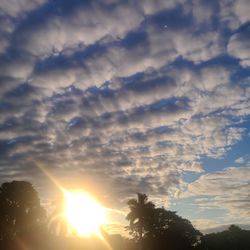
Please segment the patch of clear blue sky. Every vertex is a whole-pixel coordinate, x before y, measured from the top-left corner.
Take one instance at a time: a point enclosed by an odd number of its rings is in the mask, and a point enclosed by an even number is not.
[[[228,167],[233,167],[244,166],[245,163],[241,164],[235,162],[236,159],[243,157],[250,156],[250,118],[244,122],[237,125],[236,127],[246,128],[245,129],[242,140],[233,145],[223,158],[219,159],[215,159],[203,156],[201,159],[201,162],[206,173],[218,171],[222,170]],[[204,196],[201,196],[197,197],[193,197],[177,199],[172,199],[169,209],[176,211],[180,215],[191,220],[201,219],[209,219],[211,220],[222,221],[228,212],[228,210],[220,207],[210,207],[208,203],[207,209],[205,205],[201,208],[196,200],[198,198],[204,198]],[[185,181],[190,183],[194,181],[205,173],[195,173],[187,172],[182,174]],[[209,197],[205,196],[208,200],[209,202]],[[210,196],[211,200],[214,198]]]
[[[217,171],[220,171],[228,167],[236,167],[241,165],[243,164],[236,163],[235,160],[241,157],[245,157],[249,158],[250,152],[250,116],[249,119],[246,121],[235,126],[233,127],[238,127],[245,128],[245,131],[244,131],[242,140],[238,142],[231,146],[231,147],[222,158],[212,158],[204,156],[200,159],[202,165],[205,171],[205,173],[209,173]],[[194,181],[204,174],[204,172],[202,173],[198,173],[186,172],[182,174],[184,181],[189,182],[189,183]]]
[[[238,125],[239,127],[246,128],[245,129],[242,140],[231,146],[231,148],[222,159],[213,159],[205,157],[201,159],[203,166],[203,167],[206,172],[210,172],[219,171],[225,168],[230,167],[236,166],[240,165],[236,163],[234,161],[240,157],[245,156],[250,154],[250,134],[249,136],[250,130],[250,118],[249,120],[243,123]]]

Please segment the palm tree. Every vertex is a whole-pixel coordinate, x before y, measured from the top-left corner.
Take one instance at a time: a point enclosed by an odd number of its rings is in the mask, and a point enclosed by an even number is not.
[[[148,201],[148,198],[146,194],[137,193],[137,199],[130,199],[127,204],[129,205],[130,211],[126,217],[126,219],[130,222],[129,229],[131,233],[132,234],[138,239],[139,243],[139,249],[141,250],[142,248],[142,240],[145,229],[149,224],[152,217],[153,209],[154,211],[155,206],[152,202]]]

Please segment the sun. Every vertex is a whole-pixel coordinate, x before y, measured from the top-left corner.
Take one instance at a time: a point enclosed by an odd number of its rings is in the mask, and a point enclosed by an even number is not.
[[[105,209],[98,202],[88,195],[84,193],[76,192],[65,192],[65,208],[64,215],[66,219],[70,226],[76,231],[79,236],[88,236],[92,234],[100,234],[99,230],[102,225],[106,223],[106,216]]]

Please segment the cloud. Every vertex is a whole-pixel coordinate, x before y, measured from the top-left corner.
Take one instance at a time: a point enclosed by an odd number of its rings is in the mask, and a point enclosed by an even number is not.
[[[245,154],[247,155],[244,155],[238,158],[234,161],[235,163],[249,165],[250,161],[250,155],[249,154]]]
[[[31,73],[33,69],[34,58],[31,56],[24,53],[18,54],[20,53],[14,53],[13,55],[3,56],[0,59],[0,73],[2,77],[7,77],[18,78],[22,80],[25,80]]]
[[[218,232],[224,231],[228,229],[232,224],[230,224],[230,222],[225,221],[224,224],[219,223],[218,221],[206,219],[198,219],[192,221],[195,226],[204,234],[206,234]],[[247,224],[237,224],[237,220],[236,223],[233,224],[236,225],[243,229],[248,230],[249,230],[249,225]]]
[[[34,23],[34,25],[25,27],[19,31],[18,38],[20,41],[20,47],[24,50],[36,56],[48,56],[54,52],[60,53],[65,49],[78,46],[79,44],[88,45],[92,44],[106,36],[111,36],[114,40],[118,37],[123,38],[128,31],[137,27],[143,19],[143,18],[139,11],[131,6],[126,4],[115,4],[111,5],[107,4],[102,4],[97,1],[96,3],[82,4],[78,3],[70,9],[66,9],[67,6],[62,7],[55,5],[55,6],[61,14],[54,15],[51,13]]]
[[[239,163],[240,164],[244,163],[244,158],[242,157],[238,158],[235,160],[235,163]]]
[[[98,1],[38,1],[2,1],[0,5],[1,36],[0,43],[0,149],[1,157],[0,161],[1,181],[26,178],[35,182],[44,195],[48,195],[46,188],[49,182],[40,169],[46,169],[64,185],[69,187],[80,185],[102,197],[107,204],[123,208],[126,199],[138,191],[157,197],[157,202],[168,199],[169,204],[186,185],[184,175],[200,176],[198,180],[188,186],[188,195],[200,195],[211,192],[210,206],[228,208],[234,215],[237,210],[244,213],[249,204],[243,201],[248,189],[242,186],[248,173],[241,168],[219,171],[220,167],[216,167],[211,174],[204,164],[204,159],[223,160],[238,142],[246,140],[249,130],[245,123],[249,117],[249,102],[250,98],[248,56],[248,27],[244,1],[161,1],[118,1],[114,0]],[[231,192],[228,182],[234,183],[236,189]],[[234,174],[237,181],[230,179]],[[227,197],[225,188],[230,189]],[[232,201],[238,197],[239,201]]]
[[[31,0],[33,1],[27,0],[22,0],[18,1],[14,0],[9,1],[7,0],[3,0],[2,2],[1,0],[0,7],[1,13],[9,15],[15,17],[26,12],[33,10],[37,8],[47,1],[44,0]]]
[[[197,63],[206,60],[223,52],[223,48],[219,40],[218,33],[212,32],[205,32],[198,34],[192,33],[190,23],[186,21],[188,17],[181,9],[168,10],[159,15],[159,19],[164,14],[172,16],[176,13],[184,14],[183,19],[177,21],[182,25],[175,30],[176,20],[167,19],[168,26],[167,30],[162,29],[161,26],[151,25],[147,25],[143,28],[141,33],[135,33],[133,29],[138,28],[143,18],[138,10],[132,9],[130,5],[126,6],[115,5],[113,12],[115,16],[119,15],[122,25],[116,22],[116,27],[123,27],[124,36],[118,32],[114,31],[114,37],[119,37],[104,43],[99,51],[98,46],[95,53],[91,54],[79,61],[83,50],[90,44],[92,44],[99,40],[107,34],[112,34],[112,26],[114,22],[109,20],[113,15],[104,15],[99,5],[90,5],[91,9],[98,14],[87,18],[91,11],[84,6],[77,9],[73,8],[72,13],[62,17],[48,16],[48,25],[36,24],[22,28],[16,31],[17,46],[25,50],[34,55],[43,57],[53,55],[59,59],[53,64],[44,62],[43,67],[33,72],[34,84],[50,87],[54,92],[57,87],[64,87],[73,84],[81,88],[86,88],[94,84],[99,86],[115,77],[126,77],[145,70],[152,67],[157,68],[161,67],[168,62],[175,59],[180,55]],[[122,17],[128,14],[119,14],[119,11],[126,12],[127,7],[131,16],[136,11],[135,15],[140,19],[129,18],[130,22],[127,26]],[[91,37],[100,26],[96,23],[100,14],[100,25],[106,25],[105,28],[100,27],[102,34],[92,39]],[[80,31],[72,29],[72,22],[80,23],[79,27]],[[88,26],[95,26],[92,32],[84,31]],[[77,52],[70,55],[66,55],[70,49]],[[95,16],[93,25],[88,24],[93,16]],[[65,29],[65,35],[57,34],[56,29],[63,33]],[[79,38],[74,36],[79,33],[84,38]],[[152,19],[153,24],[158,20],[156,14],[156,19]],[[83,20],[77,20],[79,15]],[[50,36],[45,39],[40,39],[40,37],[45,37]],[[85,18],[89,21],[85,24]],[[64,27],[64,21],[68,28]],[[187,46],[186,40],[190,41]],[[77,12],[84,12],[78,15]],[[54,26],[54,22],[59,23]],[[33,26],[38,25],[38,29]],[[41,32],[40,36],[37,32]],[[64,60],[64,64],[60,63]],[[73,34],[69,35],[71,31]],[[52,26],[56,28],[50,28]]]
[[[196,219],[198,220],[193,220],[192,222],[195,227],[203,233],[208,233],[213,232],[222,231],[220,227],[221,225],[221,223],[217,223],[219,222],[215,220],[203,219]],[[225,230],[229,227],[224,226],[223,229]]]
[[[235,0],[231,1],[223,0],[219,2],[220,6],[220,15],[222,23],[230,28],[230,29],[235,30],[249,21],[249,15],[247,14],[249,10],[249,5],[247,1],[248,0],[241,0],[239,1]]]
[[[222,171],[212,172],[214,173],[208,173],[202,176],[195,181],[187,185],[187,190],[184,195],[187,196],[201,196],[208,197],[207,202],[203,203],[197,204],[203,206],[221,207],[229,210],[232,215],[236,215],[239,217],[245,218],[249,217],[249,185],[250,167],[246,166],[247,167],[233,167],[227,168]]]
[[[248,13],[249,13],[250,9],[249,4],[247,0],[243,0],[239,1],[234,1],[234,8],[235,12],[241,23],[245,23],[250,20]]]
[[[160,0],[156,0],[153,4],[151,0],[146,0],[144,1],[139,3],[141,7],[146,15],[150,15],[163,10],[166,9],[170,9],[176,7],[176,5],[180,4],[185,2],[185,0],[178,0],[176,1],[172,0],[165,2],[167,1]]]
[[[194,16],[194,17],[198,23],[203,24],[209,23],[211,22],[211,18],[213,18],[215,12],[218,11],[218,6],[216,2],[217,1],[207,1],[201,0],[203,1],[193,1],[191,10]]]
[[[229,41],[228,46],[228,52],[233,56],[239,59],[242,66],[245,67],[249,67],[250,65],[249,43],[250,38],[249,33],[250,28],[248,27],[247,27],[245,32],[240,32],[233,35],[232,36]]]

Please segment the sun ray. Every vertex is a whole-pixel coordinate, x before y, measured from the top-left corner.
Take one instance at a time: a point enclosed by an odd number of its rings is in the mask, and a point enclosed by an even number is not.
[[[96,235],[99,237],[99,238],[104,244],[107,249],[109,250],[113,250],[113,249],[109,243],[105,238],[105,236],[104,238],[102,234],[99,230],[99,233],[98,231]]]
[[[64,188],[63,187],[59,182],[45,167],[38,163],[36,166],[52,181],[59,189],[63,194],[66,192],[66,189]]]
[[[44,167],[37,163],[37,167],[56,185],[63,194],[65,199],[65,211],[61,211],[63,215],[68,222],[71,228],[78,233],[78,236],[88,236],[94,234],[100,239],[108,250],[112,250],[112,248],[108,242],[102,234],[100,230],[100,227],[107,222],[106,219],[106,213],[108,209],[104,208],[96,201],[91,197],[85,193],[74,192],[70,192],[62,186],[58,180]],[[84,212],[88,214],[84,215]]]
[[[91,197],[85,193],[81,192],[73,192],[65,191],[65,208],[64,215],[70,226],[74,228],[78,232],[79,236],[88,236],[92,234],[98,235],[99,230],[100,226],[106,222],[106,212],[104,208],[96,201]]]

